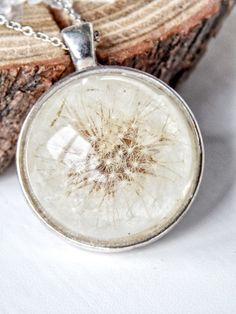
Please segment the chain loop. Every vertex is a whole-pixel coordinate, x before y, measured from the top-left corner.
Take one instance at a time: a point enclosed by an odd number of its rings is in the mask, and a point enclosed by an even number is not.
[[[50,43],[54,46],[56,47],[60,47],[65,50],[69,50],[68,48],[60,38],[56,37],[51,37],[48,35],[44,33],[35,31],[32,27],[26,25],[26,26],[23,25],[15,21],[9,20],[3,15],[0,14],[0,26],[4,26],[10,29],[23,33],[25,36],[32,37],[41,41]],[[52,2],[52,6],[54,6],[63,11],[69,15],[70,19],[74,21],[74,23],[80,23],[83,21],[80,15],[74,11],[72,1],[66,0],[53,0]],[[99,37],[99,33],[95,30],[95,41],[98,41]]]
[[[49,36],[44,33],[40,32],[36,32],[34,35],[35,38],[38,39],[43,40],[41,41],[48,42],[49,40]]]
[[[10,20],[9,25],[11,25],[12,29],[17,30],[15,31],[20,31],[21,27],[20,23],[12,21],[11,22]]]
[[[30,36],[29,37],[34,35],[34,33],[33,29],[29,26],[24,26],[21,28],[21,32],[26,36]]]

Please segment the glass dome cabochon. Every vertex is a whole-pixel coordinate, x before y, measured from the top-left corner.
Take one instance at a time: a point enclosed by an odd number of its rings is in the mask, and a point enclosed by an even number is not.
[[[190,111],[181,98],[165,84],[151,76],[138,71],[125,68],[108,66],[95,68],[71,75],[51,88],[34,106],[25,122],[19,139],[17,157],[19,177],[26,197],[37,214],[52,228],[66,237],[85,247],[108,250],[123,250],[147,243],[166,233],[186,212],[196,193],[202,175],[203,149],[200,132]]]

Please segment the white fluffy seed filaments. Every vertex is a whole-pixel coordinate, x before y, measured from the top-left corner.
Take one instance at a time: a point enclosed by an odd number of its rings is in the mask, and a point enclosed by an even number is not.
[[[73,121],[72,125],[80,137],[81,137],[90,144],[90,149],[84,160],[85,166],[81,172],[76,163],[69,169],[67,177],[68,181],[68,194],[83,189],[89,189],[90,193],[94,193],[98,192],[103,194],[103,199],[114,197],[119,188],[121,182],[131,185],[137,186],[141,176],[154,176],[158,175],[156,172],[157,167],[161,165],[158,154],[163,146],[164,149],[166,140],[169,146],[173,144],[171,138],[166,130],[167,123],[159,130],[152,130],[146,127],[146,116],[143,118],[141,113],[136,113],[125,119],[122,114],[115,117],[111,115],[110,110],[102,107],[96,112],[96,119],[91,115],[87,115],[86,119],[79,114],[74,115],[73,120],[70,111],[66,109],[69,105],[65,105],[63,119],[67,119],[67,123]],[[77,154],[75,150],[72,154]]]

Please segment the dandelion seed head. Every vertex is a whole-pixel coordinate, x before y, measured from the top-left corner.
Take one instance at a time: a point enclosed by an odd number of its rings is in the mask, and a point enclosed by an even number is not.
[[[122,116],[117,116],[111,115],[109,111],[101,107],[101,111],[96,112],[98,119],[93,120],[92,116],[88,116],[90,123],[85,123],[84,118],[77,117],[78,120],[75,126],[79,126],[78,131],[91,145],[91,151],[86,157],[86,166],[80,171],[73,169],[68,175],[69,186],[77,187],[79,189],[89,186],[90,192],[102,191],[105,196],[109,197],[115,194],[119,187],[120,182],[124,181],[131,182],[138,180],[140,176],[151,175],[156,172],[156,156],[157,152],[156,148],[159,140],[159,136],[152,136],[153,132],[149,132],[151,128],[146,126],[144,121],[139,121],[136,115],[126,118]],[[143,138],[148,138],[148,144],[143,143]],[[81,130],[81,125],[84,128]]]

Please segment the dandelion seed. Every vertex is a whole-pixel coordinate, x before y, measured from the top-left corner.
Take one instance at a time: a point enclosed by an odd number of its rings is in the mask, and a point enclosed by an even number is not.
[[[73,191],[89,186],[91,192],[103,191],[103,200],[108,197],[109,198],[115,195],[119,182],[123,181],[134,182],[139,179],[139,174],[151,175],[157,171],[156,154],[160,152],[156,149],[160,143],[160,138],[156,136],[156,132],[152,131],[150,126],[144,128],[144,123],[139,123],[139,119],[143,119],[142,115],[138,116],[136,115],[127,118],[111,115],[110,111],[102,107],[96,113],[99,119],[94,120],[88,115],[85,122],[78,114],[77,119],[78,132],[82,135],[84,139],[92,142],[92,147],[81,169],[74,169],[68,173],[69,188],[73,185]],[[144,137],[148,139],[147,144],[141,144]],[[90,121],[93,121],[92,126]]]

